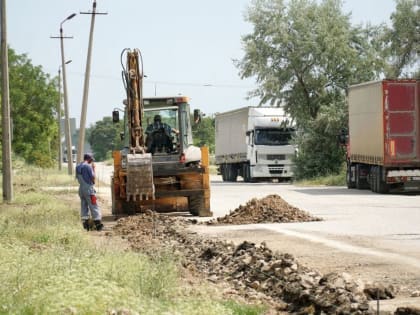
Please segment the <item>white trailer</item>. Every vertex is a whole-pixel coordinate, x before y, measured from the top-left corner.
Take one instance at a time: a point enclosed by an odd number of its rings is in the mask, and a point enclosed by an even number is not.
[[[219,167],[219,171],[224,181],[236,181],[238,176],[242,176],[245,182],[270,179],[289,180],[293,177],[292,165],[292,159],[295,154],[295,147],[290,141],[295,130],[290,119],[284,112],[282,108],[268,107],[245,107],[223,113],[219,113],[215,115],[215,155],[216,163]]]

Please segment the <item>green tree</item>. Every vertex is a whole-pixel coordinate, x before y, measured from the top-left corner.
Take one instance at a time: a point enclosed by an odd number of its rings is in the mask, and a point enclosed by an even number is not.
[[[296,173],[303,177],[310,177],[337,171],[337,165],[341,165],[344,157],[334,135],[339,133],[340,128],[346,125],[345,90],[349,84],[372,80],[383,72],[384,62],[374,45],[377,45],[378,28],[370,28],[352,27],[348,16],[342,13],[342,2],[338,0],[311,1],[307,0],[254,0],[248,10],[246,20],[254,25],[253,32],[242,38],[245,54],[241,60],[236,62],[242,77],[255,77],[259,85],[258,89],[252,92],[250,96],[258,96],[261,100],[261,104],[268,103],[274,106],[282,106],[295,120],[300,131],[297,140],[299,144],[307,143],[299,148],[300,156],[296,161]],[[315,149],[314,144],[322,145],[327,151],[322,155]],[[335,118],[327,116],[342,112],[341,119],[336,123]],[[312,162],[310,170],[302,157]],[[324,154],[332,155],[327,162]],[[329,125],[328,133],[324,128]]]
[[[17,55],[13,49],[9,49],[9,74],[10,96],[12,131],[13,136],[12,141],[12,150],[18,155],[24,158],[27,162],[44,167],[52,166],[57,156],[58,134],[58,127],[56,121],[56,111],[58,100],[58,96],[57,81],[44,72],[40,66],[34,66],[29,58],[25,54]]]
[[[420,68],[420,0],[396,0],[396,10],[391,16],[392,28],[385,28],[384,41],[384,55],[389,64],[387,71],[386,76],[391,78],[404,77],[415,77],[419,78]]]
[[[215,120],[214,116],[208,116],[202,118],[201,122],[197,124],[192,124],[193,142],[195,146],[201,146],[205,145],[209,147],[209,151],[214,154],[215,142]],[[190,121],[193,121],[192,117]]]
[[[113,150],[119,149],[123,148],[124,144],[120,137],[120,134],[123,130],[123,121],[114,124],[111,117],[105,117],[100,121],[96,122],[94,126],[91,126],[87,132],[86,137],[91,147],[94,154],[96,160],[104,160],[110,158]]]

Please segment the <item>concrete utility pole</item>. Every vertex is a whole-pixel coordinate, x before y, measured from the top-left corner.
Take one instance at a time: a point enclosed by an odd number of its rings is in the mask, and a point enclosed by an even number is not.
[[[85,136],[86,119],[87,105],[89,89],[90,76],[91,60],[92,47],[93,41],[93,37],[95,18],[96,15],[105,15],[108,13],[102,13],[96,12],[96,0],[94,0],[92,12],[80,12],[80,14],[91,14],[91,23],[89,39],[87,59],[86,66],[84,84],[84,90],[82,104],[80,123],[79,133],[79,137],[77,155],[77,161],[78,163],[82,162],[82,155],[84,150]]]
[[[61,69],[62,65],[60,65],[58,71],[58,84],[59,96],[59,100],[57,108],[57,117],[59,141],[58,142],[58,168],[61,172],[62,168],[62,161],[63,157],[62,156],[61,135],[61,108],[62,100],[61,95],[62,97],[61,90]],[[65,64],[68,64],[72,62],[72,60],[68,60]]]
[[[74,38],[72,37],[67,37],[63,36],[63,30],[62,26],[64,22],[73,18],[77,13],[73,13],[65,19],[60,23],[60,37],[50,37],[53,38],[60,38],[61,50],[62,67],[63,73],[63,86],[64,98],[65,120],[65,132],[67,151],[68,173],[69,175],[73,175],[73,166],[72,149],[72,145],[70,125],[68,99],[66,73],[64,50],[64,38]]]
[[[1,56],[2,94],[2,146],[3,180],[3,201],[9,202],[13,200],[13,186],[12,173],[11,150],[11,138],[10,115],[9,92],[9,79],[8,60],[8,56],[6,12],[6,0],[1,0],[0,4],[1,32]]]
[[[61,66],[59,66],[58,73],[58,82],[59,96],[59,100],[57,108],[57,113],[58,133],[58,170],[61,171],[62,169],[62,155],[61,136],[61,101],[62,103],[61,94]]]

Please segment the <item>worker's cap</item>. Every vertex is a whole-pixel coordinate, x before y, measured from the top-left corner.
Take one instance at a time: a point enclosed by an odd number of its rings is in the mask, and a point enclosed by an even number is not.
[[[84,160],[87,161],[94,160],[93,155],[89,153],[85,153],[84,156]]]

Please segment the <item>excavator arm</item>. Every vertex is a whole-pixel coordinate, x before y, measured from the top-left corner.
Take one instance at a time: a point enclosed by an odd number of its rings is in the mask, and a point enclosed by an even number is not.
[[[143,75],[143,70],[140,51],[137,49],[132,50],[124,49],[122,55],[126,54],[126,66],[123,71],[123,75],[127,94],[126,110],[128,115],[128,125],[130,140],[130,153],[138,152],[145,153],[145,143],[143,133],[142,121],[143,115],[143,91],[142,87]]]
[[[127,92],[126,109],[129,137],[130,135],[129,146],[129,152],[127,155],[127,178],[126,191],[127,201],[134,200],[155,199],[155,190],[153,180],[152,155],[146,152],[142,122],[143,114],[143,93],[142,89],[143,71],[141,60],[141,52],[137,49],[131,50],[126,48],[122,53],[122,58],[126,53],[126,67],[123,66],[123,72],[124,84]]]

